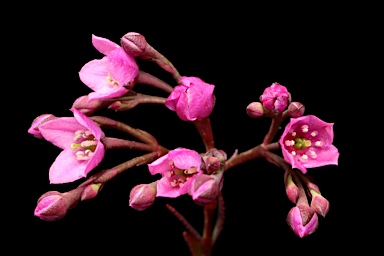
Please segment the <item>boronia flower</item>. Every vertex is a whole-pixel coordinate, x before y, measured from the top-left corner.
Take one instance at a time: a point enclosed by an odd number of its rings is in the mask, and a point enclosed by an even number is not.
[[[270,111],[278,112],[280,113],[284,111],[287,107],[291,100],[291,97],[286,87],[281,85],[278,83],[273,83],[271,86],[266,88],[260,98],[260,100],[265,108]]]
[[[99,141],[105,136],[100,127],[89,118],[75,108],[70,108],[74,115],[74,117],[64,117],[54,119],[39,126],[42,137],[63,150],[58,156],[50,168],[49,173],[49,177],[50,183],[57,184],[71,182],[86,176],[89,172],[99,164],[104,156],[105,150],[104,145]]]
[[[308,115],[297,118],[291,118],[284,131],[279,141],[285,161],[292,165],[292,168],[298,168],[304,175],[307,171],[307,168],[311,168],[316,167],[333,164],[336,165],[338,164],[339,153],[336,147],[332,144],[334,135],[333,130],[333,123],[329,123],[325,122],[313,115]]]
[[[213,96],[214,85],[206,83],[199,78],[195,77],[181,77],[179,81],[180,85],[176,86],[165,102],[165,105],[170,109],[176,112],[180,119],[187,121],[193,121],[199,118],[204,118],[210,115],[213,109],[215,101],[214,94]]]
[[[122,47],[115,43],[107,39],[93,35],[92,36],[92,44],[99,52],[105,55],[102,59],[93,60],[84,65],[80,71],[79,76],[82,82],[94,91],[88,95],[89,97],[89,101],[100,99],[119,97],[130,91],[124,86],[128,86],[132,87],[139,72],[139,69],[136,61],[133,56],[124,51]]]
[[[293,232],[301,238],[302,238],[311,234],[317,230],[318,226],[318,217],[316,213],[313,209],[308,206],[304,205],[299,205],[292,208],[291,209],[288,214],[287,219],[286,218],[287,223]]]
[[[164,197],[169,197],[173,198],[187,193],[190,184],[196,175],[203,172],[200,168],[202,160],[201,156],[195,151],[183,148],[178,148],[168,152],[167,154],[159,158],[150,164],[148,164],[149,171],[152,175],[157,174],[161,174],[162,178],[157,181],[157,196]]]

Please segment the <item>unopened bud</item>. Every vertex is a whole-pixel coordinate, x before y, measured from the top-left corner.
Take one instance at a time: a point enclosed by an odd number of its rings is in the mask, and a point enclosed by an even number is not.
[[[28,133],[32,134],[34,136],[39,139],[43,139],[43,137],[40,131],[39,130],[39,126],[49,121],[56,119],[56,118],[58,118],[51,114],[43,114],[34,119],[32,123],[30,128],[28,129]]]
[[[329,205],[330,207],[329,201],[325,198],[318,192],[313,189],[309,189],[309,191],[312,197],[310,207],[316,211],[316,213],[317,213],[322,216],[325,217],[329,210]]]
[[[97,196],[98,193],[101,189],[103,184],[101,183],[97,183],[99,184],[91,184],[87,186],[86,186],[81,195],[81,199],[82,201],[91,199]]]
[[[260,102],[252,102],[247,106],[246,111],[249,117],[254,118],[258,118],[264,115],[264,112],[265,110],[263,106]]]
[[[217,197],[219,192],[222,188],[223,182],[223,171],[210,175],[206,174],[202,174],[196,175],[195,179],[191,182],[188,193],[191,195],[194,202],[200,205],[205,205],[209,204],[214,201]]]
[[[66,215],[68,208],[68,206],[63,196],[63,194],[57,191],[51,191],[42,195],[38,200],[37,205],[34,211],[34,215],[45,221],[54,221],[58,220],[62,218]]]
[[[293,118],[301,117],[304,114],[305,108],[303,104],[299,102],[291,102],[288,107],[287,111],[287,115]]]
[[[100,109],[107,107],[111,102],[109,99],[103,100],[94,100],[90,102],[89,103],[89,98],[86,94],[86,96],[82,96],[76,99],[72,106],[72,107],[77,109],[84,114],[88,116],[92,115],[95,112]]]
[[[126,52],[130,54],[134,57],[140,56],[145,50],[147,46],[147,42],[144,36],[138,33],[134,32],[130,32],[126,34],[121,38],[121,44],[123,48]]]
[[[291,202],[296,204],[297,201],[299,197],[299,190],[297,186],[293,181],[291,172],[285,172],[284,176],[285,188],[287,196]]]
[[[271,86],[266,88],[263,93],[260,97],[260,100],[265,108],[270,111],[281,113],[285,110],[291,101],[291,96],[286,87],[278,83],[273,83]]]
[[[311,207],[304,205],[300,205],[293,207],[289,212],[286,220],[288,225],[295,234],[302,238],[303,237],[311,234],[316,231],[316,230],[318,226],[318,217],[316,213]]]
[[[132,189],[130,193],[129,206],[139,211],[145,210],[147,208],[153,204],[155,200],[157,192],[157,182],[152,182],[154,183],[146,184],[140,184],[136,186]]]

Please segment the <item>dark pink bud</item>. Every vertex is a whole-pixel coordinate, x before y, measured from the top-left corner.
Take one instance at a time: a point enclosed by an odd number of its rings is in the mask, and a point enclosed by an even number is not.
[[[252,102],[247,106],[246,111],[249,117],[250,116],[252,118],[256,118],[260,117],[264,115],[264,109],[263,105],[259,102]]]
[[[288,225],[295,234],[302,238],[303,237],[311,234],[316,231],[316,230],[318,226],[318,217],[316,213],[311,207],[304,205],[300,205],[293,207],[289,212],[286,220]]]
[[[100,109],[107,107],[111,102],[109,99],[103,100],[94,100],[90,102],[88,96],[82,96],[78,98],[77,98],[73,104],[72,107],[77,109],[84,114],[88,116],[92,115],[95,112]]]
[[[314,210],[320,215],[324,217],[325,217],[329,210],[330,205],[328,200],[325,198],[318,192],[312,189],[309,189],[310,192],[312,197],[310,207]]]
[[[40,131],[39,130],[39,126],[49,121],[56,119],[56,118],[58,118],[51,114],[43,114],[34,119],[32,123],[30,128],[28,129],[28,133],[29,133],[33,135],[37,138],[39,139],[43,139],[43,137]]]
[[[130,54],[134,57],[136,57],[142,54],[145,50],[147,46],[147,42],[144,36],[138,33],[134,32],[130,32],[126,34],[121,38],[121,44],[123,48],[126,52]]]
[[[293,181],[291,172],[285,172],[284,176],[285,186],[287,196],[291,202],[296,203],[299,197],[299,190],[297,186]]]
[[[215,148],[212,148],[202,155],[202,164],[201,168],[206,170],[208,174],[210,174],[224,168],[225,163],[227,159],[227,155],[223,150],[219,150]]]
[[[196,176],[196,177],[192,182],[189,189],[189,193],[194,201],[196,203],[200,205],[205,205],[210,203],[217,198],[219,190],[219,184],[218,184],[213,176],[205,174],[201,174]]]
[[[68,206],[64,199],[62,194],[59,192],[55,191],[51,191],[44,194],[38,199],[38,203],[33,214],[43,220],[48,221],[54,221],[58,220],[62,218],[66,215],[68,208]]]
[[[270,87],[266,88],[260,98],[260,100],[265,108],[270,111],[281,113],[286,109],[291,100],[291,97],[286,87],[281,85],[278,83],[273,83]]]
[[[152,182],[154,183],[146,184],[140,184],[136,186],[131,190],[130,194],[129,205],[133,208],[139,211],[145,210],[147,208],[153,204],[155,200],[157,192],[157,182]]]
[[[304,114],[305,110],[305,109],[304,105],[299,102],[291,102],[288,107],[287,114],[289,116],[295,118],[300,117]]]
[[[91,184],[87,186],[86,186],[81,195],[81,199],[82,201],[91,199],[97,196],[98,193],[101,189],[103,184],[101,183],[97,183],[99,184]]]

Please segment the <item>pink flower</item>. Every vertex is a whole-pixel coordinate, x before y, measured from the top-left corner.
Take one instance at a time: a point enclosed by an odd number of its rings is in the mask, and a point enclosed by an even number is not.
[[[45,139],[63,150],[58,156],[50,168],[49,175],[50,183],[56,184],[70,182],[74,181],[86,176],[89,172],[99,164],[104,156],[105,151],[104,146],[100,141],[104,136],[104,134],[98,125],[78,110],[74,108],[70,109],[74,113],[74,117],[64,117],[55,119],[40,125],[39,129],[42,135]]]
[[[176,112],[180,119],[187,121],[193,121],[199,118],[204,118],[210,115],[213,109],[215,101],[213,93],[214,85],[206,83],[199,78],[195,77],[181,77],[179,82],[182,84],[176,86],[165,102],[165,105],[170,109]]]
[[[283,86],[278,83],[273,83],[270,87],[266,88],[260,98],[260,100],[266,109],[271,111],[275,111],[280,113],[284,111],[290,102],[291,98],[289,93],[285,86]]]
[[[308,115],[297,118],[291,118],[282,135],[279,141],[285,161],[292,165],[292,168],[296,168],[300,170],[305,174],[307,172],[307,168],[312,168],[332,164],[338,165],[338,161],[339,153],[336,147],[332,144],[334,135],[333,130],[333,123],[327,123],[312,115]]]
[[[94,91],[88,95],[90,101],[101,99],[120,97],[129,91],[125,86],[133,86],[134,80],[137,76],[139,72],[138,66],[134,57],[126,53],[122,47],[115,43],[107,39],[93,35],[92,36],[92,44],[99,52],[105,55],[102,59],[92,60],[83,66],[79,73],[80,78],[82,82]]]
[[[308,206],[303,205],[299,205],[292,208],[289,212],[286,220],[289,226],[293,232],[301,238],[305,236],[309,235],[316,231],[318,227],[318,217],[315,211]]]
[[[149,170],[152,175],[157,174],[161,174],[162,178],[157,181],[157,196],[168,197],[174,198],[187,193],[190,184],[197,174],[202,173],[200,167],[202,160],[200,155],[195,151],[183,148],[179,148],[169,151],[167,154],[159,158],[150,164],[148,164]]]
[[[43,114],[34,119],[32,123],[30,128],[28,129],[28,133],[32,134],[33,135],[37,138],[39,139],[43,139],[43,138],[39,129],[40,125],[44,124],[46,122],[58,118],[51,114]]]
[[[38,199],[38,203],[34,211],[34,215],[45,221],[54,221],[58,220],[62,218],[66,215],[68,208],[69,208],[63,196],[64,195],[59,192],[55,191],[51,191],[44,194]]]

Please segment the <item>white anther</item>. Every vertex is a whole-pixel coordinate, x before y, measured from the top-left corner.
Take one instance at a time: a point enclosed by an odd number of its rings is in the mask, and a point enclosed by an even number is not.
[[[296,136],[296,132],[292,132],[292,136]]]
[[[305,154],[304,153],[301,157],[305,160],[309,159],[307,158],[309,157]]]
[[[178,184],[176,179],[175,178],[172,182],[171,180],[171,185],[172,187],[176,187]]]
[[[308,132],[308,125],[304,125],[300,128],[303,130],[301,131],[305,133]]]
[[[317,155],[315,151],[309,151],[311,159],[312,158],[317,158]]]
[[[323,145],[322,141],[316,141],[315,144],[315,146],[320,147]]]
[[[294,140],[286,140],[285,143],[286,146],[293,146],[295,144]]]
[[[90,140],[85,140],[87,141],[83,141],[81,144],[82,147],[87,147],[95,145],[97,145],[97,141],[93,140],[92,141]]]
[[[318,132],[317,131],[313,131],[312,133],[311,131],[311,136],[313,137],[317,136]]]
[[[290,153],[294,156],[296,156],[296,153],[297,152],[293,151]]]

